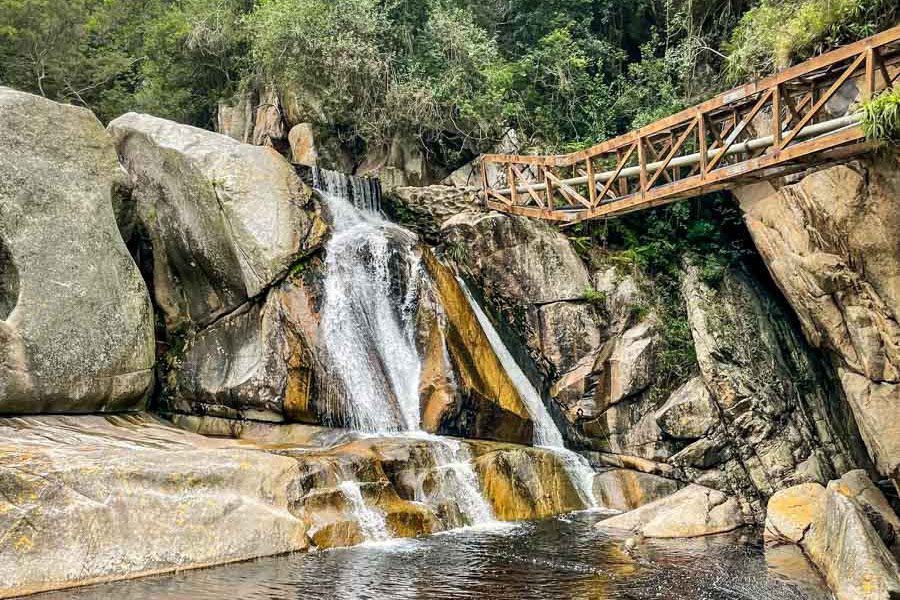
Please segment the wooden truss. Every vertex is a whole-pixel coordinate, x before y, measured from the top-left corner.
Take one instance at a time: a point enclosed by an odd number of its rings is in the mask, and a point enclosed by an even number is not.
[[[726,92],[707,101],[645,127],[572,154],[550,156],[484,155],[481,162],[482,202],[493,209],[515,214],[573,223],[593,218],[615,216],[734,186],[838,160],[869,150],[858,124],[857,104],[877,93],[898,84],[900,56],[900,25],[884,32],[817,57],[768,78]],[[486,165],[493,164],[502,175],[501,182],[489,186]]]

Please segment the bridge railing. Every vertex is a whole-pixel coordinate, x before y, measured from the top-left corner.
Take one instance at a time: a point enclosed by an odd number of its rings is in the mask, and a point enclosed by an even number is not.
[[[770,77],[731,90],[667,118],[579,152],[554,156],[486,155],[481,160],[482,199],[489,207],[507,212],[567,222],[620,214],[743,183],[751,179],[785,173],[815,162],[830,160],[854,149],[863,138],[855,108],[857,102],[897,83],[900,58],[900,26],[819,56]],[[500,175],[497,182],[488,182],[488,164]]]

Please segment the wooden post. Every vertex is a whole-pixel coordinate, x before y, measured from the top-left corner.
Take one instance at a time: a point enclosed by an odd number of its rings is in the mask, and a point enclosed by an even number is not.
[[[643,138],[639,136],[637,142],[640,176],[640,186],[641,196],[643,197],[646,192],[647,182],[646,159]]]
[[[627,196],[629,192],[628,182],[626,177],[618,177],[619,191],[620,198],[621,197]],[[622,165],[623,161],[627,161],[630,154],[623,154],[620,148],[616,150],[617,157],[617,163]]]
[[[774,89],[772,101],[772,121],[773,143],[774,153],[777,157],[780,153],[782,137],[782,125],[781,112],[782,108],[781,97],[781,85],[777,84]]]
[[[706,115],[701,111],[698,115],[698,131],[700,160],[700,174],[701,180],[705,180],[707,172],[708,153],[707,134],[707,124]]]
[[[517,184],[515,175],[513,171],[512,163],[508,163],[507,168],[507,181],[510,191],[510,196],[512,205],[515,206],[517,205]]]
[[[486,171],[485,160],[483,156],[480,162],[482,183],[483,189],[483,205],[487,206],[489,196],[488,189],[488,181]]]
[[[553,187],[551,179],[547,176],[548,174],[548,170],[546,166],[542,166],[543,177],[546,187],[547,208],[551,210],[555,209],[555,204],[553,198]]]
[[[589,201],[592,207],[597,207],[596,186],[596,182],[594,178],[594,173],[591,156],[588,156],[586,160],[586,173],[588,180]]]
[[[862,94],[864,100],[869,100],[875,95],[875,52],[873,48],[870,47],[866,49],[865,58],[865,88]]]

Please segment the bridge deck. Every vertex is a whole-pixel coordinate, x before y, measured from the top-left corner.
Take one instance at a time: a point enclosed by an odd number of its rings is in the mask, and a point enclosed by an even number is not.
[[[819,56],[762,80],[738,87],[667,118],[579,152],[555,156],[484,155],[481,161],[482,199],[488,207],[505,212],[571,223],[601,217],[616,216],[682,199],[847,158],[868,150],[855,111],[858,102],[896,84],[900,73],[900,25],[882,33]],[[500,174],[498,183],[488,183],[488,168]]]

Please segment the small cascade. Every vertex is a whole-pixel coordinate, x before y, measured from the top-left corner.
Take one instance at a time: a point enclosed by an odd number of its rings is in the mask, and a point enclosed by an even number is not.
[[[352,205],[361,210],[377,214],[381,214],[381,188],[379,180],[373,178],[352,176],[336,171],[315,167],[312,169],[313,187],[329,195],[348,200]]]
[[[332,235],[326,246],[326,269],[324,301],[321,315],[322,337],[326,358],[345,393],[327,396],[324,408],[326,422],[378,435],[403,435],[427,440],[429,450],[442,480],[441,494],[455,505],[465,525],[479,525],[496,521],[491,508],[482,496],[470,453],[465,444],[424,433],[420,428],[419,386],[422,364],[415,345],[415,321],[422,286],[427,284],[427,276],[415,247],[417,239],[413,233],[386,220],[380,212],[380,191],[365,180],[317,168],[314,172],[314,183],[321,193],[331,218]],[[387,536],[381,513],[366,507],[357,483],[345,480],[340,487],[352,504],[368,539],[379,540]]]
[[[434,458],[438,469],[446,471],[449,476],[449,483],[447,491],[451,494],[455,503],[469,526],[482,525],[497,522],[492,509],[480,492],[478,477],[472,466],[472,456],[466,445],[456,440],[429,436],[433,443]]]
[[[346,480],[339,483],[339,488],[353,508],[353,512],[359,524],[366,539],[372,541],[383,541],[391,538],[387,528],[384,515],[366,504],[362,495],[359,483],[351,480]]]
[[[585,458],[565,447],[562,434],[554,422],[541,397],[513,357],[487,315],[475,300],[462,278],[457,278],[471,307],[497,356],[520,395],[534,423],[533,445],[549,449],[559,456],[583,502],[590,507],[596,507],[596,502],[593,492],[593,484],[594,472]]]

